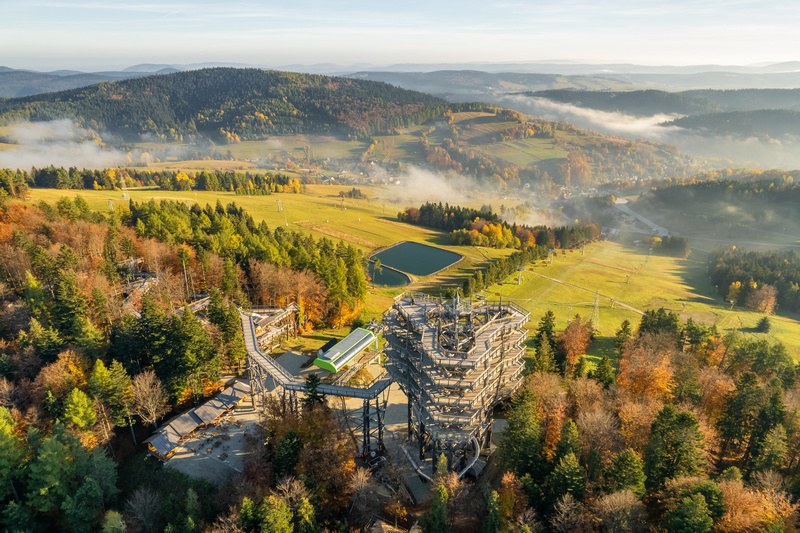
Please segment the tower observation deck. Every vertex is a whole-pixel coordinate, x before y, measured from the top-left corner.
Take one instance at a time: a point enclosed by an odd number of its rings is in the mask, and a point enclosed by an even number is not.
[[[520,384],[525,350],[522,345],[528,334],[522,327],[528,320],[529,312],[511,302],[485,301],[475,304],[457,299],[447,301],[418,293],[403,293],[395,298],[393,306],[384,313],[385,353],[388,359],[387,368],[393,380],[398,383],[408,399],[408,436],[418,444],[420,460],[430,451],[434,459],[444,452],[452,469],[459,470],[470,467],[470,457],[477,458],[482,446],[487,445],[491,436],[492,410],[500,401],[511,396]]]

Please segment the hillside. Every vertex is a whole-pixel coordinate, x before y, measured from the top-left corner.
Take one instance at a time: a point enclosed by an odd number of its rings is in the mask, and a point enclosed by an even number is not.
[[[139,74],[109,73],[72,73],[66,74],[33,72],[33,71],[8,69],[0,72],[0,97],[23,97],[43,93],[74,89],[93,84],[117,80],[136,76]]]
[[[154,134],[173,139],[185,134],[200,133],[225,140],[252,139],[275,134],[320,133],[369,134],[424,120],[443,112],[442,101],[429,95],[400,89],[387,84],[357,80],[252,69],[213,68],[103,83],[83,88],[20,98],[0,100],[0,123],[25,120],[36,121],[70,118],[85,126],[108,131],[130,138],[144,134]]]
[[[763,172],[755,170],[748,173],[719,172],[695,177],[704,181],[680,180],[659,186],[641,196],[633,205],[633,209],[669,229],[671,233],[691,237],[695,240],[727,240],[752,245],[782,244],[794,247],[798,245],[797,237],[800,233],[800,220],[797,216],[797,206],[800,201],[800,188],[795,182],[796,172],[772,171]]]
[[[603,111],[615,111],[638,116],[648,116],[662,113],[671,114],[705,114],[721,112],[750,111],[772,109],[800,109],[800,89],[759,89],[717,90],[705,89],[676,92],[669,92],[657,90],[625,91],[548,90],[529,93],[526,95]]]
[[[800,111],[784,109],[760,109],[762,110],[725,112],[682,117],[664,124],[666,126],[673,125],[685,129],[701,133],[722,136],[727,135],[743,138],[756,137],[781,139],[800,135]]]

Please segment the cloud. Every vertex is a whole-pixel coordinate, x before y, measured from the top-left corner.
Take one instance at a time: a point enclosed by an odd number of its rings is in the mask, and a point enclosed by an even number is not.
[[[0,152],[0,168],[22,168],[56,166],[86,168],[104,168],[117,166],[127,161],[127,154],[117,150],[105,148],[95,143],[92,132],[77,127],[69,120],[64,119],[39,123],[23,123],[12,126],[7,136],[16,146]]]

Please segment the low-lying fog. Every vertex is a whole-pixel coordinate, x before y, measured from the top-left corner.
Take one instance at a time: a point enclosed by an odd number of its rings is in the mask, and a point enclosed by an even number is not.
[[[674,145],[685,154],[713,158],[730,159],[736,165],[756,164],[764,168],[777,168],[790,169],[800,167],[800,143],[775,139],[764,140],[757,138],[737,139],[730,137],[704,136],[677,126],[661,126],[660,124],[676,119],[678,115],[659,114],[647,117],[638,117],[622,113],[601,111],[536,97],[517,95],[501,95],[493,98],[494,103],[526,114],[540,116],[547,119],[570,122],[579,127],[610,135],[616,135],[631,139],[642,139]]]

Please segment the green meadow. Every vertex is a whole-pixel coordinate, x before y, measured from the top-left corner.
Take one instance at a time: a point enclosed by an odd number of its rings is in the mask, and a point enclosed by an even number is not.
[[[800,359],[800,315],[780,311],[770,317],[772,328],[768,334],[753,333],[755,326],[764,315],[738,307],[730,308],[710,284],[706,271],[707,254],[695,251],[689,259],[679,259],[648,254],[647,249],[627,246],[612,242],[587,244],[584,256],[578,251],[558,255],[551,264],[526,265],[520,283],[514,275],[482,292],[488,297],[496,299],[498,294],[517,302],[531,312],[530,330],[534,332],[542,315],[549,309],[556,315],[556,329],[563,329],[575,314],[580,314],[583,320],[592,320],[597,299],[598,335],[589,355],[599,355],[613,349],[613,336],[623,320],[627,319],[634,325],[638,323],[643,311],[662,307],[679,314],[684,322],[690,318],[706,324],[715,324],[722,333],[737,329],[747,334],[766,338],[772,342],[783,342],[796,359]]]

